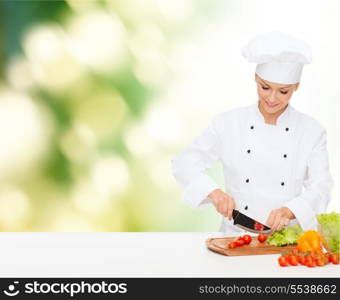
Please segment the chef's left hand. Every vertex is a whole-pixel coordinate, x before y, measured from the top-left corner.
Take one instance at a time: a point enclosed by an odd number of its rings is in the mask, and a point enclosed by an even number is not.
[[[266,224],[270,227],[273,232],[281,230],[283,227],[288,225],[290,221],[290,220],[295,218],[295,216],[288,207],[282,207],[281,208],[273,210],[269,215],[268,220],[267,218]]]

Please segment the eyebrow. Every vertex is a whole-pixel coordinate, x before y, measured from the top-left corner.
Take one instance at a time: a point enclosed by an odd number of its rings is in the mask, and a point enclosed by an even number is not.
[[[265,82],[261,80],[260,80],[262,83],[263,84],[270,87],[270,85]],[[289,86],[285,86],[280,88],[280,89],[289,88],[292,86],[290,84]]]

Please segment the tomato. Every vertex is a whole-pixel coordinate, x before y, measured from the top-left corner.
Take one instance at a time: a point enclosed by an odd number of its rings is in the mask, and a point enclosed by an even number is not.
[[[288,258],[289,264],[293,266],[297,266],[298,264],[298,257],[295,255],[292,255],[288,256]]]
[[[255,222],[254,227],[255,230],[262,231],[264,229],[264,225],[258,222]]]
[[[306,259],[305,255],[298,255],[298,261],[301,265],[305,265],[306,261]]]
[[[335,264],[339,264],[339,254],[334,253],[332,254],[331,254],[329,258],[331,263]]]
[[[310,255],[306,255],[305,258],[305,265],[309,267],[315,267],[315,262],[314,258]]]
[[[251,243],[252,239],[250,235],[245,235],[244,234],[243,239],[246,245],[249,245]]]
[[[235,241],[239,240],[243,240],[243,238],[244,237],[240,236],[236,238]]]
[[[259,234],[257,238],[260,243],[261,243],[265,242],[267,238],[266,234]]]
[[[232,242],[228,244],[228,248],[232,249],[237,248],[237,246],[236,242]]]
[[[296,247],[294,248],[293,248],[291,252],[293,253],[291,254],[298,255],[299,253],[299,251],[297,247]]]
[[[306,256],[305,254],[305,261],[307,262],[314,259],[313,258],[311,255],[307,254]]]
[[[321,257],[320,254],[314,253],[316,252],[311,251],[310,254],[310,256],[314,258],[315,261],[316,259]]]
[[[324,254],[325,262],[326,264],[331,262],[330,259],[330,252],[329,254],[328,252]]]
[[[324,266],[325,264],[324,258],[322,257],[319,257],[315,258],[315,264],[318,266]]]
[[[330,262],[329,261],[329,257],[330,255],[326,253],[325,253],[323,257],[324,257],[324,260],[325,264],[329,264]]]
[[[315,265],[315,260],[314,259],[309,261],[306,263],[307,268],[308,267],[315,267],[316,263]]]
[[[320,253],[316,251],[309,251],[310,255],[313,255],[311,256],[316,257],[320,255]]]
[[[235,242],[237,246],[238,247],[243,246],[245,243],[243,239],[239,239],[235,241]]]
[[[288,260],[286,256],[281,256],[278,258],[278,262],[281,267],[289,266],[288,265]]]

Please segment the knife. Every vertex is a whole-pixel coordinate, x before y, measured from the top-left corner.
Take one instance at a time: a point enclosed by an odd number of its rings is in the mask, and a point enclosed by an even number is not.
[[[232,215],[234,222],[233,224],[238,227],[245,230],[255,233],[259,234],[262,233],[269,233],[271,230],[271,228],[257,221],[234,209],[232,213]]]

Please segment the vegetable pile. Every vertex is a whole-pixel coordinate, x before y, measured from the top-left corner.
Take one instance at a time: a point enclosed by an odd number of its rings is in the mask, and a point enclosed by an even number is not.
[[[278,263],[281,267],[292,266],[303,265],[309,267],[323,266],[330,263],[338,265],[339,263],[339,253],[317,253],[312,251],[310,252],[301,252],[298,248],[294,248],[291,252],[281,255],[278,259]]]
[[[323,266],[330,263],[339,265],[339,253],[323,252],[322,240],[319,234],[314,230],[309,230],[301,234],[297,242],[297,247],[287,254],[283,254],[278,258],[278,262],[280,266],[284,267],[289,265],[293,266],[297,266],[298,264],[307,266],[308,267]]]
[[[295,244],[297,243],[300,237],[303,233],[302,229],[299,225],[295,225],[295,226],[284,228],[281,230],[274,233],[268,237],[268,244],[274,246],[283,246]]]
[[[320,231],[322,237],[325,241],[330,250],[333,252],[339,253],[340,251],[340,213],[332,212],[333,213],[325,214],[321,214],[317,215],[317,219],[319,224],[319,233]]]

